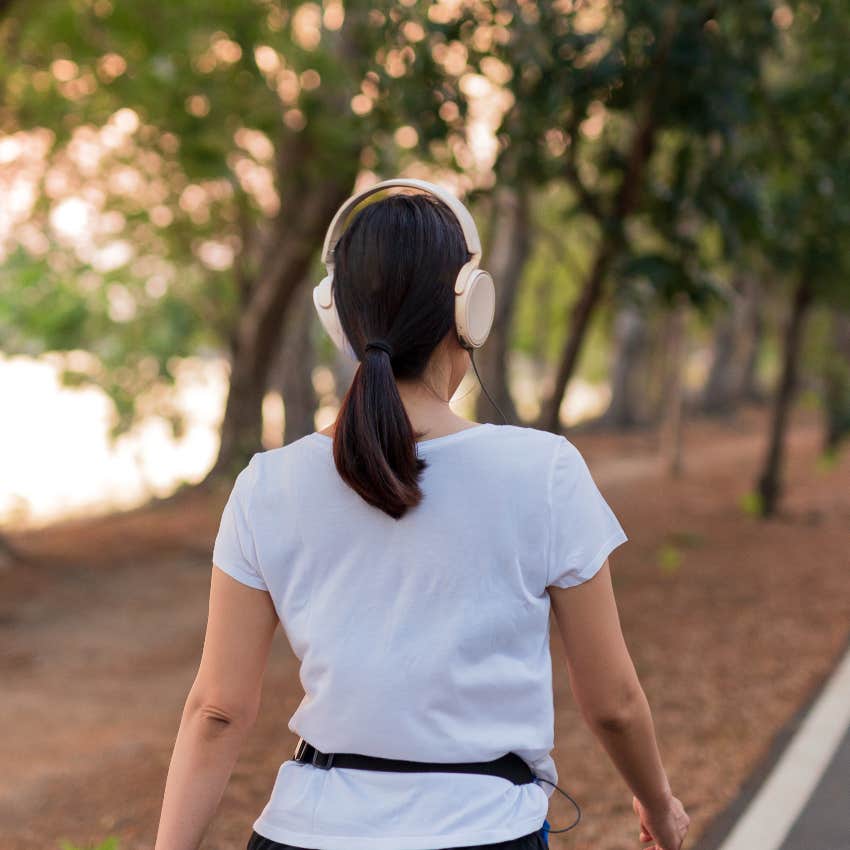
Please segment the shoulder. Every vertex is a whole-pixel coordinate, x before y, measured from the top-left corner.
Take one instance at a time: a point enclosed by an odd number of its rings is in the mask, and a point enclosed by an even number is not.
[[[551,494],[553,488],[571,487],[578,480],[590,474],[586,461],[576,445],[564,435],[527,426],[501,425],[496,427],[499,455],[515,475],[523,471],[543,481],[546,489]]]
[[[547,457],[551,459],[556,452],[574,447],[567,438],[562,435],[529,426],[505,424],[495,426],[494,432],[507,448],[514,448],[518,450]]]
[[[262,497],[271,491],[275,491],[280,487],[294,474],[295,468],[304,462],[304,458],[311,454],[310,449],[312,438],[308,435],[283,446],[255,452],[239,474],[237,480],[244,498],[248,499]]]
[[[511,424],[494,424],[494,431],[506,440],[525,443],[526,445],[543,447],[552,446],[557,442],[564,439],[562,436],[549,431],[526,426]]]
[[[497,455],[501,464],[509,467],[512,472],[530,474],[548,480],[557,461],[561,455],[568,457],[573,446],[564,436],[549,431],[521,425],[503,424],[494,426],[490,446]]]

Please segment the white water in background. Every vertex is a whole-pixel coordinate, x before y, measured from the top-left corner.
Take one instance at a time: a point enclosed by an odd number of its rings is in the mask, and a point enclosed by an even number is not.
[[[111,400],[97,387],[65,388],[58,383],[64,355],[50,354],[39,357],[0,357],[0,392],[4,413],[0,419],[0,526],[7,528],[35,527],[54,519],[102,513],[111,509],[137,506],[152,495],[167,496],[182,481],[197,483],[212,465],[219,445],[218,431],[226,393],[227,365],[223,359],[187,358],[179,361],[173,404],[188,414],[186,431],[181,440],[174,440],[169,422],[154,415],[111,444],[108,437],[113,415]]]
[[[199,483],[213,464],[219,447],[219,430],[227,392],[228,365],[225,357],[195,357],[175,359],[176,386],[169,392],[169,404],[186,414],[186,431],[177,441],[167,420],[153,415],[111,444],[108,437],[113,414],[111,400],[97,387],[65,388],[58,383],[63,363],[91,356],[82,351],[68,354],[50,353],[36,358],[24,356],[7,357],[0,353],[0,396],[3,412],[0,416],[0,530],[38,527],[58,519],[106,513],[143,504],[151,495],[168,496],[181,482]],[[608,391],[577,379],[571,382],[568,398],[561,410],[563,421],[571,423],[599,411],[607,403]],[[537,375],[533,365],[519,358],[512,360],[512,385],[520,415],[530,420],[536,413]],[[336,399],[330,370],[320,366],[314,373],[314,384],[322,401],[316,416],[317,430],[334,420]],[[269,393],[264,404],[264,447],[279,446],[285,408],[279,394]],[[456,392],[452,406],[459,415],[475,418],[471,409],[478,383],[471,368]]]

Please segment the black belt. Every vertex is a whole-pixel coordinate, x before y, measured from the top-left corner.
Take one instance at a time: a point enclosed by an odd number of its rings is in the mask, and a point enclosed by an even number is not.
[[[426,772],[471,773],[500,776],[518,785],[535,781],[535,775],[527,763],[515,753],[509,753],[494,760],[485,762],[445,763],[412,761],[386,758],[352,753],[323,753],[300,738],[293,757],[296,762],[311,764],[322,769],[336,767],[398,772]]]

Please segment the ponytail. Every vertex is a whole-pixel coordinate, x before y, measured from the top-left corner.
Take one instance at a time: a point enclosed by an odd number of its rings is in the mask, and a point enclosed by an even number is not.
[[[414,429],[402,401],[396,380],[421,378],[436,346],[454,329],[454,280],[469,256],[462,231],[452,212],[440,201],[429,195],[395,195],[370,204],[357,214],[335,247],[334,297],[342,327],[361,361],[337,415],[332,456],[341,478],[367,502],[397,520],[423,499],[419,478],[428,463],[417,455]]]
[[[397,519],[423,499],[417,478],[427,463],[417,456],[412,425],[400,397],[391,365],[391,354],[376,346],[368,345],[339,412],[334,441],[334,458],[337,468],[347,483],[369,503]]]

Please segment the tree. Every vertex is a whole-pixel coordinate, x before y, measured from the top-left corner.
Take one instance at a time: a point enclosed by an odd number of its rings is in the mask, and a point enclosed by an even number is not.
[[[848,306],[846,279],[850,270],[847,242],[850,231],[850,142],[846,133],[846,116],[850,107],[850,78],[846,47],[850,26],[842,3],[825,1],[816,6],[801,3],[793,10],[784,6],[788,36],[783,54],[772,69],[771,85],[766,90],[764,127],[773,142],[761,151],[766,163],[766,239],[778,278],[792,291],[783,331],[781,368],[772,404],[770,431],[763,466],[757,482],[761,514],[766,517],[776,514],[781,496],[785,437],[803,354],[807,318],[815,303]]]
[[[726,415],[733,412],[741,402],[754,399],[754,371],[760,336],[760,299],[761,289],[755,275],[751,272],[742,272],[734,277],[732,284],[732,303],[727,313],[718,320],[713,341],[711,366],[700,400],[700,408],[703,413],[711,415]]]
[[[825,428],[823,447],[824,454],[835,456],[838,452],[840,446],[850,433],[850,311],[835,311],[831,316],[832,324],[832,344],[823,360],[821,369],[824,388]]]
[[[677,191],[676,179],[688,179],[681,188],[686,197],[712,186],[706,176],[730,134],[745,115],[749,88],[759,72],[760,50],[773,38],[769,3],[750,4],[745,8],[721,8],[716,3],[657,3],[629,0],[610,8],[595,4],[539,3],[499,9],[492,17],[507,31],[476,58],[484,74],[498,60],[493,73],[505,75],[514,104],[506,113],[499,134],[501,150],[497,171],[501,180],[522,179],[539,186],[560,179],[572,188],[571,206],[563,212],[565,224],[583,216],[593,222],[596,232],[592,256],[569,314],[567,333],[558,361],[554,386],[544,404],[537,426],[559,430],[558,414],[566,386],[576,367],[586,333],[612,275],[626,273],[637,280],[638,267],[623,268],[632,259],[665,273],[658,289],[681,288],[699,300],[706,292],[704,276],[691,277],[697,270],[675,258],[686,241],[679,222],[652,215],[652,208],[686,208],[682,196],[670,203],[669,195]],[[672,244],[672,251],[658,252],[659,242]]]
[[[496,305],[493,326],[486,345],[476,362],[483,381],[498,407],[510,423],[517,424],[518,418],[508,386],[508,358],[511,322],[524,268],[531,249],[532,235],[528,186],[522,184],[517,188],[505,183],[493,192],[491,219],[487,242],[491,245],[486,266],[496,281]],[[477,421],[493,421],[495,412],[489,399],[483,393],[477,398],[476,417]]]
[[[141,414],[136,401],[156,383],[173,381],[174,356],[230,348],[231,376],[219,457],[210,475],[232,475],[260,445],[261,403],[288,311],[318,249],[325,227],[362,168],[394,170],[462,126],[465,108],[455,76],[436,48],[455,39],[458,19],[430,20],[427,4],[312,3],[228,2],[166,4],[94,3],[81,10],[50,0],[34,8],[18,5],[4,22],[5,53],[0,70],[7,94],[0,120],[4,132],[14,134],[22,158],[34,139],[45,142],[35,164],[36,202],[20,212],[7,243],[8,256],[0,280],[0,330],[6,350],[89,349],[95,355],[89,368],[66,374],[70,380],[95,382],[111,394],[119,414],[113,433],[128,429]]]

